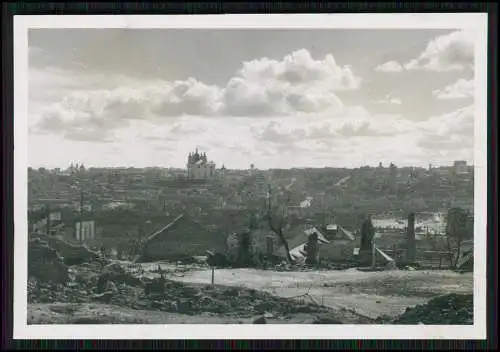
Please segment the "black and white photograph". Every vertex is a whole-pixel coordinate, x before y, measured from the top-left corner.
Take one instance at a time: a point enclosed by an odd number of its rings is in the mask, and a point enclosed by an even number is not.
[[[36,16],[15,19],[15,332],[18,336],[101,338],[166,338],[223,336],[281,338],[410,338],[483,338],[486,333],[486,19],[484,14],[418,14],[352,15],[154,16]]]

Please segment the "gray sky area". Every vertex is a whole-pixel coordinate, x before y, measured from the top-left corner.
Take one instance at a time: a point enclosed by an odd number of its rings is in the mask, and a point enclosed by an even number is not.
[[[399,165],[449,164],[457,158],[473,162],[474,91],[473,72],[474,50],[471,35],[465,31],[332,29],[324,30],[186,29],[30,29],[29,34],[29,165],[66,168],[72,161],[91,166],[137,166],[184,167],[188,153],[198,147],[218,165],[230,168],[248,168],[251,163],[260,168],[319,167],[353,167],[393,162]]]

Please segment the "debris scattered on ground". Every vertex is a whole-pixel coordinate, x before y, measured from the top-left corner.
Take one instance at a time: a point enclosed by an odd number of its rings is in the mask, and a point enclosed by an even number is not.
[[[99,253],[93,251],[82,245],[75,244],[69,243],[64,240],[54,236],[40,236],[39,234],[39,239],[47,243],[52,249],[56,250],[61,257],[66,265],[76,265],[91,261],[103,259]]]
[[[340,320],[330,316],[326,315],[317,315],[314,319],[312,323],[313,324],[343,324]]]
[[[65,285],[47,282],[40,283],[32,279],[28,287],[29,303],[43,303],[66,302],[87,303],[96,302],[137,309],[181,313],[191,315],[197,315],[205,312],[230,316],[252,317],[257,314],[267,318],[280,318],[287,314],[300,313],[331,313],[331,309],[308,303],[302,303],[289,299],[277,297],[267,293],[251,289],[236,287],[216,286],[197,284],[187,284],[167,279],[144,277],[140,279],[129,272],[119,264],[115,263],[104,268],[101,273],[92,276],[87,273],[90,265],[73,266],[70,281]]]
[[[112,263],[103,268],[98,279],[97,286],[97,291],[102,292],[106,289],[105,286],[115,282],[120,283],[124,283],[131,286],[139,286],[143,284],[140,278],[134,276],[130,273],[126,272],[124,267],[117,263]]]
[[[260,316],[253,320],[252,324],[266,324],[267,322],[265,317],[264,316]]]
[[[28,304],[66,303],[77,304],[103,304],[126,309],[177,314],[194,317],[207,315],[230,319],[242,319],[249,323],[274,323],[278,321],[287,321],[302,316],[310,324],[353,324],[389,323],[388,318],[382,317],[374,321],[353,312],[337,310],[321,306],[318,302],[307,303],[289,298],[281,298],[262,291],[240,287],[228,287],[219,285],[191,284],[170,280],[181,271],[188,271],[200,265],[194,264],[179,264],[165,263],[137,264],[121,261],[88,260],[75,265],[66,265],[57,251],[44,241],[38,239],[30,241],[30,253],[35,254],[29,265]],[[472,298],[469,306],[465,307],[456,299],[449,301],[430,301],[428,305],[415,307],[398,318],[397,324],[448,324],[465,324],[472,323]],[[307,271],[313,269],[306,266],[282,263],[277,266],[283,270]],[[109,318],[73,317],[77,323],[106,322]],[[436,320],[435,311],[441,312],[440,317]]]
[[[222,268],[229,267],[231,266],[231,262],[227,255],[224,253],[218,252],[212,253],[214,252],[207,251],[208,256],[206,261],[209,266]]]
[[[473,294],[449,294],[431,299],[427,304],[417,306],[413,308],[407,308],[405,312],[393,321],[393,324],[416,324],[439,325],[464,325],[473,324]]]

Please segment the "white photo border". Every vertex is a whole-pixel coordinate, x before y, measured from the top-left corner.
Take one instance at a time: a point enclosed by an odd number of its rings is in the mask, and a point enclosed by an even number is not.
[[[13,325],[14,339],[486,339],[487,307],[486,303],[487,181],[487,13],[481,13],[405,14],[314,14],[218,15],[34,15],[14,16],[14,207],[14,270]],[[215,28],[225,29],[246,28],[283,28],[306,29],[320,28],[411,29],[467,29],[475,31],[475,68],[474,203],[475,214],[474,257],[474,325],[361,325],[284,325],[265,325],[166,324],[60,325],[27,325],[27,248],[28,242],[27,203],[28,129],[27,125],[28,89],[28,30],[32,28]]]

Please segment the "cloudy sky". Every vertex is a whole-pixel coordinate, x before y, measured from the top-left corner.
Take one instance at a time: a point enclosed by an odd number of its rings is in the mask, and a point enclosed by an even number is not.
[[[322,30],[206,29],[30,29],[29,34],[29,165],[36,167],[66,167],[72,162],[83,162],[88,166],[137,166],[184,167],[188,153],[198,147],[220,166],[231,168],[248,168],[252,162],[257,168],[320,167],[354,167],[394,162],[398,165],[450,164],[455,159],[473,160],[473,139],[474,49],[471,35],[467,32],[447,30],[400,30],[328,29]]]

